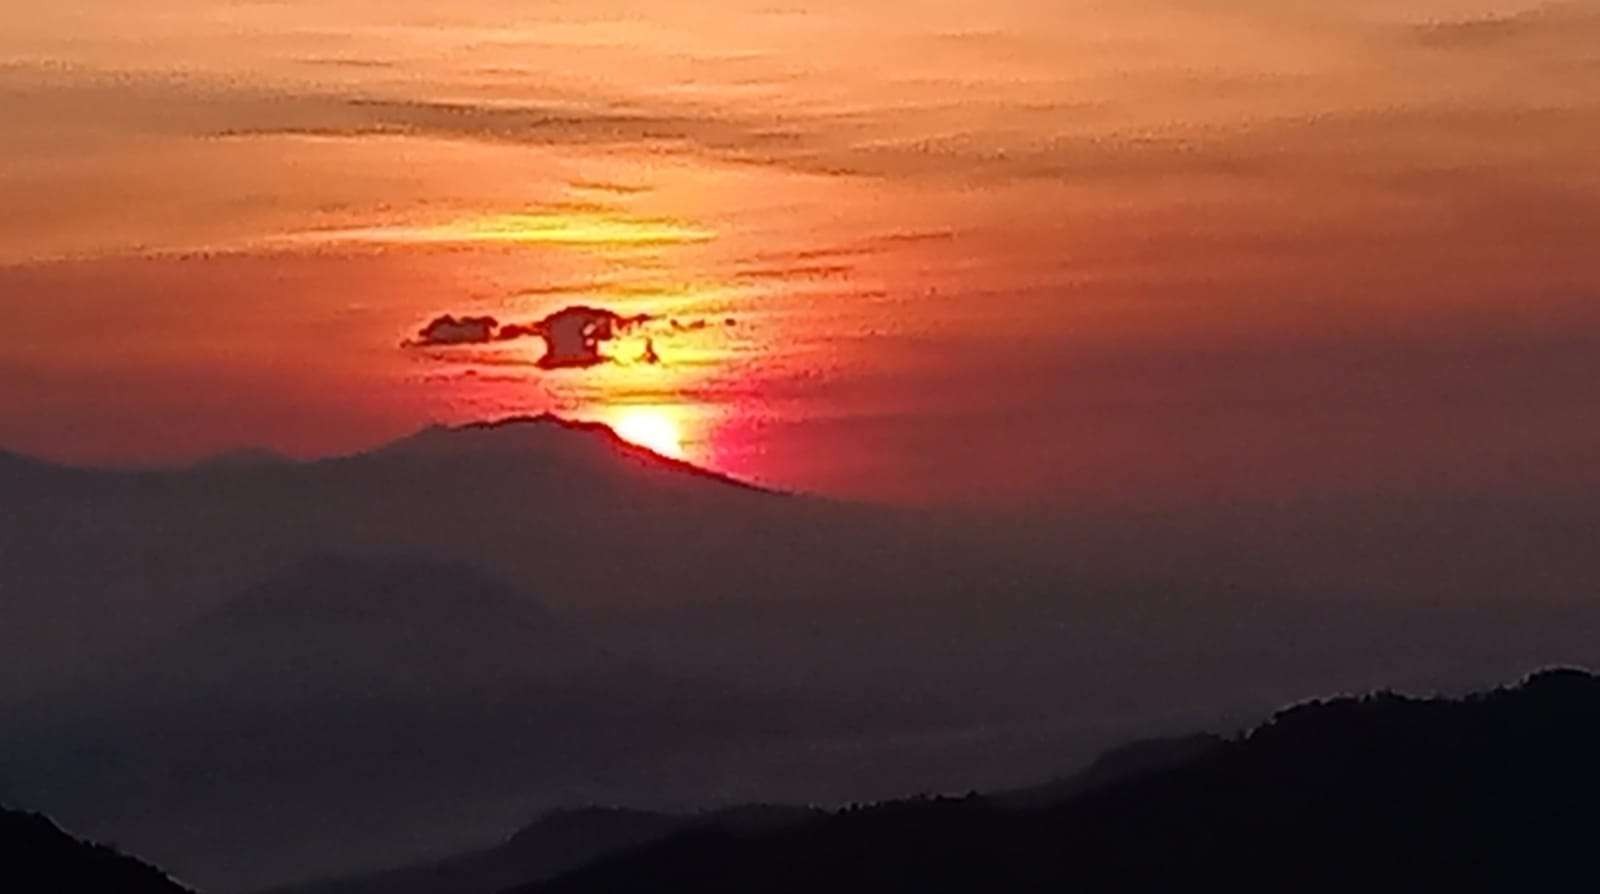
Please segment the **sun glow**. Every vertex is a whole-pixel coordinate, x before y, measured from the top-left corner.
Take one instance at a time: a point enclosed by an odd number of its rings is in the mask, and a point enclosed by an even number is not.
[[[613,427],[618,436],[627,441],[664,456],[676,459],[684,459],[681,429],[677,422],[661,409],[627,409],[614,422]]]

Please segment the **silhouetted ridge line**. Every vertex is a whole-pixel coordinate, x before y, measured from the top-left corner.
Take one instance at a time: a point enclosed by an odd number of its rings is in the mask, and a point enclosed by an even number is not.
[[[1065,778],[1039,785],[989,796],[989,800],[1006,807],[1029,808],[1052,806],[1074,797],[1137,777],[1185,765],[1225,745],[1228,740],[1214,734],[1203,733],[1189,736],[1138,741],[1112,749],[1099,756],[1086,768]]]
[[[265,448],[247,447],[228,451],[187,464],[132,467],[77,466],[50,461],[0,449],[0,474],[54,473],[165,477],[190,473],[231,474],[268,473],[326,463],[348,463],[374,458],[410,457],[465,458],[483,454],[500,455],[565,451],[568,458],[619,458],[639,468],[676,472],[692,478],[754,493],[787,497],[788,493],[757,485],[685,461],[663,455],[624,439],[605,423],[570,420],[548,413],[533,416],[523,415],[451,426],[434,424],[412,434],[358,453],[302,461]]]
[[[1537,673],[1516,686],[1456,699],[1419,699],[1388,693],[1310,702],[1285,709],[1256,729],[1208,748],[1199,740],[1192,756],[1048,806],[1017,809],[996,798],[919,799],[840,811],[826,820],[752,836],[701,827],[518,891],[566,894],[677,891],[712,892],[947,892],[1213,889],[1276,891],[1577,889],[1593,881],[1593,838],[1600,782],[1600,680],[1584,671],[1562,669]]]
[[[73,467],[60,464],[53,461],[17,452],[0,449],[0,474],[26,474],[61,473],[73,471]]]
[[[266,894],[497,894],[507,888],[549,878],[601,858],[693,829],[719,828],[740,835],[770,832],[823,817],[823,812],[809,808],[768,805],[748,805],[697,814],[677,814],[602,806],[550,810],[494,848],[377,873],[276,888]]]
[[[89,843],[73,837],[42,815],[15,811],[0,807],[0,890],[19,892],[74,892],[117,894],[183,894],[188,890],[154,867],[102,845]]]
[[[718,484],[758,493],[780,495],[784,493],[746,482],[681,460],[666,456],[624,439],[604,423],[569,420],[546,412],[536,416],[513,416],[498,420],[474,422],[457,426],[434,425],[361,456],[421,454],[447,456],[480,452],[511,454],[528,451],[592,448],[648,468],[673,471]]]

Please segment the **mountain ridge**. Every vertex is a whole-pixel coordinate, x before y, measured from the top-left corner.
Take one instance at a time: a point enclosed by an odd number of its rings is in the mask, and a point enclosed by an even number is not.
[[[646,467],[687,474],[708,481],[762,494],[783,495],[787,493],[739,480],[723,473],[686,461],[667,456],[623,438],[610,426],[600,422],[565,419],[550,412],[536,415],[517,415],[456,425],[434,424],[407,436],[345,458],[403,456],[458,456],[462,453],[504,455],[525,451],[578,457],[576,450],[593,446],[614,456],[642,464]]]
[[[687,815],[599,806],[548,811],[491,849],[378,873],[273,889],[270,894],[458,894],[680,890],[864,890],[989,890],[987,885],[943,887],[933,883],[939,874],[908,870],[906,885],[893,861],[918,858],[938,863],[937,854],[961,850],[959,841],[943,841],[931,849],[918,836],[947,824],[973,824],[980,839],[989,825],[1018,832],[1035,846],[1048,847],[1027,825],[1084,812],[1091,822],[1100,810],[1118,811],[1118,799],[1146,797],[1174,778],[1267,761],[1259,753],[1288,746],[1295,771],[1277,777],[1286,788],[1305,785],[1327,764],[1293,757],[1339,751],[1349,739],[1382,748],[1385,736],[1410,724],[1429,728],[1451,713],[1493,710],[1511,704],[1523,712],[1526,731],[1539,733],[1538,717],[1580,718],[1588,708],[1600,710],[1600,678],[1578,669],[1551,668],[1531,674],[1515,685],[1454,698],[1400,696],[1385,690],[1362,695],[1312,699],[1287,705],[1261,723],[1226,737],[1210,733],[1134,741],[1108,750],[1075,774],[1028,788],[961,797],[929,796],[838,809],[748,805]],[[824,846],[820,859],[846,861],[834,867],[875,881],[854,889],[848,877],[811,877],[807,885],[784,886],[771,875],[756,878],[756,865],[740,865],[740,849],[752,849],[775,868],[809,864],[813,855],[782,850],[792,839],[803,843],[844,826],[849,834]],[[1203,810],[1205,799],[1227,799],[1227,788],[1191,790],[1185,810]],[[995,860],[1025,863],[1039,856],[1002,847]],[[879,848],[873,836],[907,834],[918,841]],[[517,886],[497,887],[518,867],[530,874]],[[1027,877],[1014,877],[1008,890],[1033,890]],[[1600,740],[1600,724],[1590,719],[1589,735]],[[959,880],[973,869],[967,866],[949,876]],[[1460,745],[1461,737],[1446,733],[1442,740]],[[891,861],[887,867],[873,867],[876,858]],[[1485,724],[1475,721],[1466,726],[1481,731]],[[722,879],[725,858],[733,864]],[[1138,822],[1142,806],[1129,813]],[[865,828],[863,840],[849,838]]]
[[[551,809],[491,848],[371,873],[272,888],[259,894],[497,894],[501,890],[558,874],[598,859],[693,829],[716,828],[744,834],[771,831],[825,816],[824,811],[804,807],[752,804],[692,813],[678,813],[603,806]]]
[[[666,890],[709,892],[957,892],[1057,890],[1072,887],[1145,891],[1226,884],[1236,890],[1347,891],[1361,883],[1420,889],[1500,890],[1569,884],[1587,876],[1592,806],[1600,795],[1600,678],[1577,668],[1552,668],[1529,675],[1520,684],[1458,698],[1415,698],[1387,692],[1304,702],[1285,708],[1259,726],[1171,766],[1160,767],[1050,806],[1014,809],[980,796],[901,801],[842,811],[814,824],[748,839],[700,831],[680,834],[506,894],[614,894]]]
[[[701,479],[763,494],[786,496],[789,492],[748,482],[686,460],[670,457],[625,439],[604,422],[569,419],[549,412],[535,415],[522,414],[452,425],[433,423],[411,433],[352,452],[300,458],[258,444],[233,448],[186,462],[147,465],[117,466],[63,462],[0,447],[0,470],[75,472],[137,477],[173,475],[197,472],[213,474],[263,472],[377,458],[410,457],[436,458],[531,453],[576,457],[589,448],[650,467],[687,474]]]
[[[40,814],[13,810],[0,803],[0,888],[18,891],[113,892],[120,894],[192,894],[189,890],[156,867],[104,845],[84,841],[64,831],[52,820]]]

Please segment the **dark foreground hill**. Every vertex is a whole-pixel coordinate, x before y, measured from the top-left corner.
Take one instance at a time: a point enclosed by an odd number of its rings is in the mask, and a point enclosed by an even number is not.
[[[1597,867],[1593,844],[1600,829],[1600,679],[1578,671],[1548,671],[1511,688],[1457,700],[1416,700],[1390,694],[1312,703],[1285,710],[1251,733],[1212,748],[1197,749],[1193,757],[1045,807],[1019,808],[979,797],[901,802],[845,811],[823,821],[760,833],[713,827],[694,829],[521,890],[527,894],[586,894],[590,892],[817,892],[1251,889],[1255,890],[1564,890],[1588,886]]]
[[[114,892],[118,894],[184,894],[186,890],[157,869],[107,847],[83,842],[69,835],[42,816],[0,808],[0,890],[11,892]]]

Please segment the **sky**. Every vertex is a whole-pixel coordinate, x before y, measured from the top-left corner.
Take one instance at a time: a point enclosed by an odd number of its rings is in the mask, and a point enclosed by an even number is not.
[[[858,499],[937,505],[1159,504],[1428,492],[1530,493],[1593,483],[1600,458],[1600,2],[1202,0],[906,2],[384,0],[60,0],[0,8],[0,369],[0,447],[66,461],[118,465],[179,462],[250,445],[307,457],[359,450],[429,425],[544,412],[609,422],[693,462],[765,484]]]

